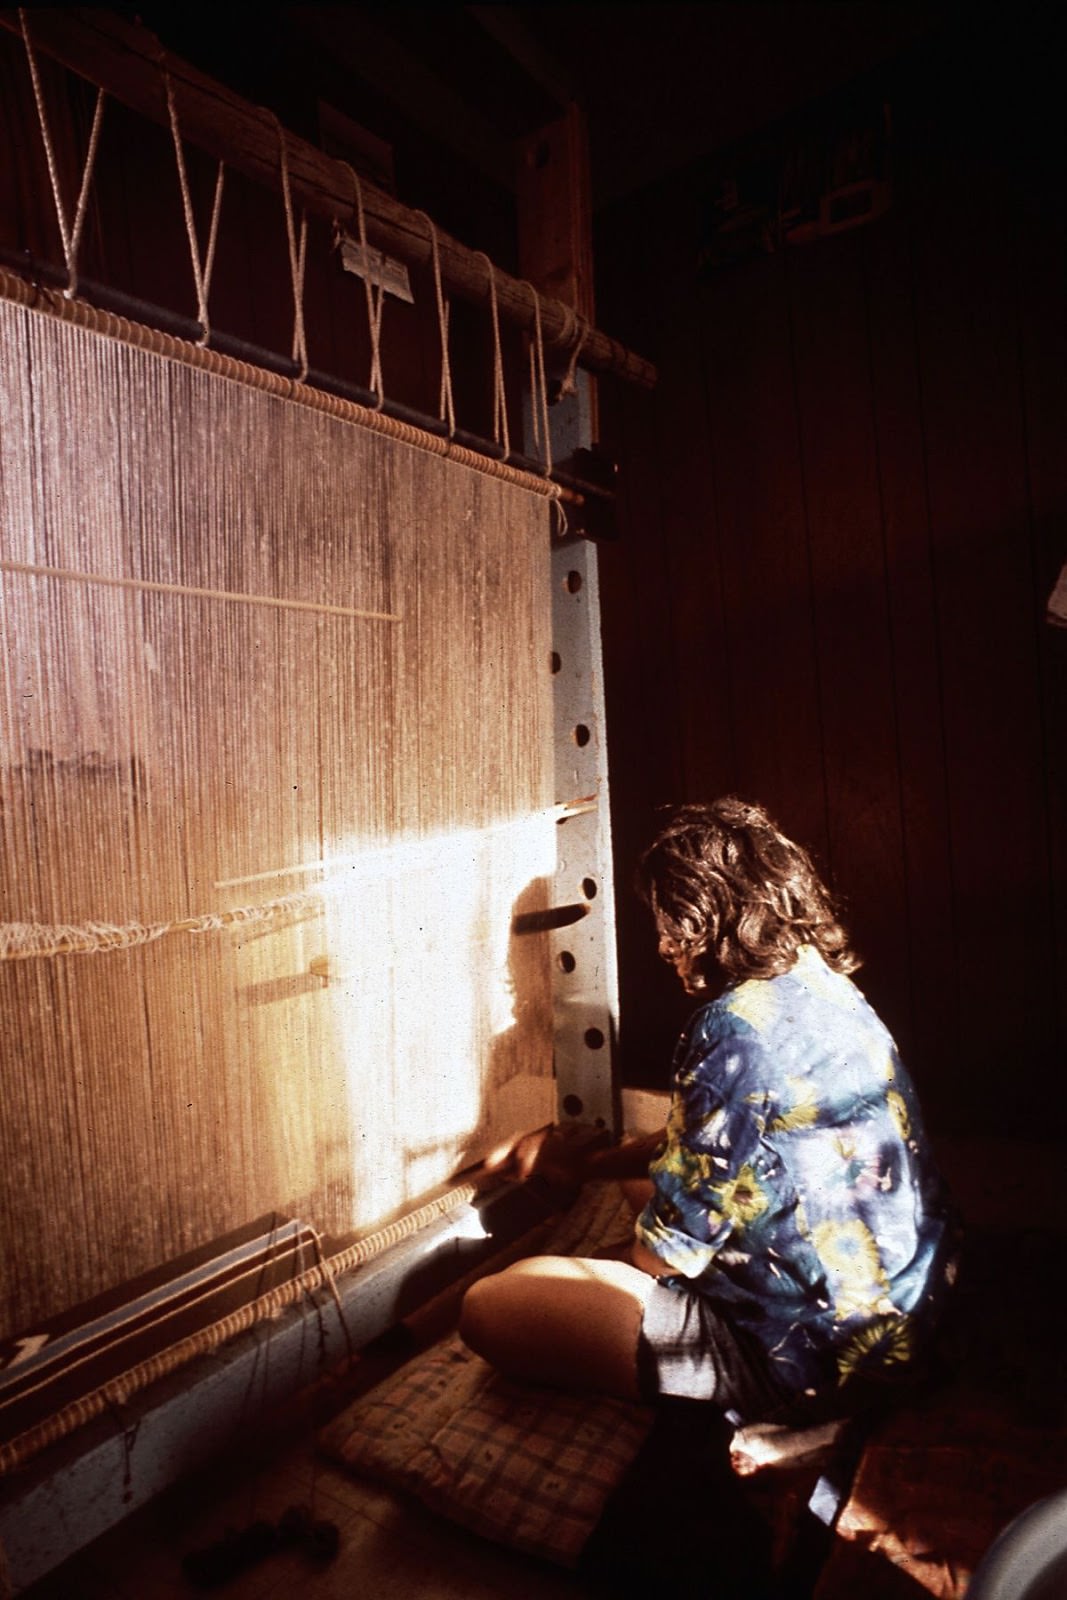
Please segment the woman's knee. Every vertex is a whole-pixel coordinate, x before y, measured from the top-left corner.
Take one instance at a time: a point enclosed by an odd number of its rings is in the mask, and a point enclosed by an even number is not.
[[[637,1389],[636,1358],[637,1344],[647,1290],[652,1281],[623,1262],[535,1256],[478,1281],[468,1291],[461,1310],[460,1334],[472,1350],[510,1375],[570,1387],[594,1387],[634,1397]]]
[[[507,1295],[500,1292],[500,1281],[506,1274],[496,1273],[476,1281],[465,1293],[460,1310],[459,1331],[465,1343],[476,1353],[491,1361],[499,1330],[504,1320],[501,1311],[502,1302],[506,1301]]]

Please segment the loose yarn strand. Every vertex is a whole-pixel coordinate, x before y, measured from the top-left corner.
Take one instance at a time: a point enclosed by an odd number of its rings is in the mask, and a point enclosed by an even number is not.
[[[280,168],[294,306],[294,325],[292,349],[292,359],[299,367],[297,381],[303,383],[308,374],[308,362],[303,304],[304,276],[306,254],[307,220],[306,212],[302,212],[298,239],[295,223],[291,194],[286,133],[274,111],[267,111],[278,133],[280,156]]]
[[[494,438],[497,444],[501,444],[505,457],[510,456],[510,447],[504,374],[495,273],[492,263],[484,252],[478,252],[479,257],[484,261],[487,268],[494,346]]]
[[[198,307],[198,319],[203,333],[197,343],[205,348],[210,340],[208,301],[216,245],[225,169],[225,162],[219,161],[207,249],[202,261],[196,227],[172,80],[164,63],[163,71],[170,125],[174,147]]]
[[[560,386],[560,397],[572,396],[577,393],[576,375],[579,356],[589,334],[590,326],[588,320],[576,311],[574,314],[577,326],[577,338],[572,348],[566,372]]]
[[[30,37],[25,8],[20,7],[18,14],[32,82],[34,97],[39,119],[69,282],[64,292],[67,299],[75,296],[78,284],[77,261],[87,208],[88,195],[99,141],[105,96],[102,86],[98,91],[73,225],[69,224],[60,186],[57,160],[35,54]]]

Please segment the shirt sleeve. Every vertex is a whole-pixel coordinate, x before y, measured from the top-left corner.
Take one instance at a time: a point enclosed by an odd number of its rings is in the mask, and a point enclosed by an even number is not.
[[[691,1280],[704,1273],[738,1227],[757,1217],[769,1202],[756,1170],[766,1115],[765,1097],[759,1088],[760,1074],[752,1069],[760,1047],[754,1032],[728,1013],[717,1015],[714,1004],[698,1016],[681,1045],[665,1145],[648,1170],[655,1192],[634,1226],[637,1239],[677,1274]]]

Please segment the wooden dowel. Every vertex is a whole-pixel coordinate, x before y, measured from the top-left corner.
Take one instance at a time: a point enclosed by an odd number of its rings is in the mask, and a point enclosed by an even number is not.
[[[33,45],[139,113],[164,126],[170,125],[161,62],[166,59],[183,138],[263,184],[281,189],[280,132],[271,112],[251,105],[177,57],[166,54],[152,32],[102,8],[31,8],[28,19]],[[345,224],[355,219],[355,190],[348,168],[292,133],[284,131],[292,201],[310,213]],[[368,238],[376,247],[409,264],[421,265],[431,260],[430,232],[418,215],[364,181],[363,198]],[[473,302],[489,304],[490,280],[485,258],[438,230],[439,256],[443,283],[448,293]],[[656,386],[656,368],[599,330],[588,329],[581,347],[580,365],[647,388]],[[500,315],[530,331],[535,327],[533,300],[528,285],[495,268],[496,295]],[[539,297],[541,328],[546,344],[571,349],[579,334],[573,311],[557,300]],[[21,34],[18,9],[0,7],[0,25]]]

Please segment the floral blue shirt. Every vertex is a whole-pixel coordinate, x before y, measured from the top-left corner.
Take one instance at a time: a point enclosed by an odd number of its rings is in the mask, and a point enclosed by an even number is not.
[[[635,1225],[638,1239],[674,1271],[661,1282],[694,1287],[722,1306],[734,1324],[750,1330],[766,1350],[773,1375],[791,1392],[826,1388],[858,1374],[885,1375],[911,1358],[926,1320],[951,1276],[948,1214],[941,1186],[924,1137],[914,1089],[888,1032],[850,979],[833,972],[812,947],[804,947],[788,974],[740,982],[694,1014],[679,1042],[667,1142],[650,1167],[655,1194]]]

